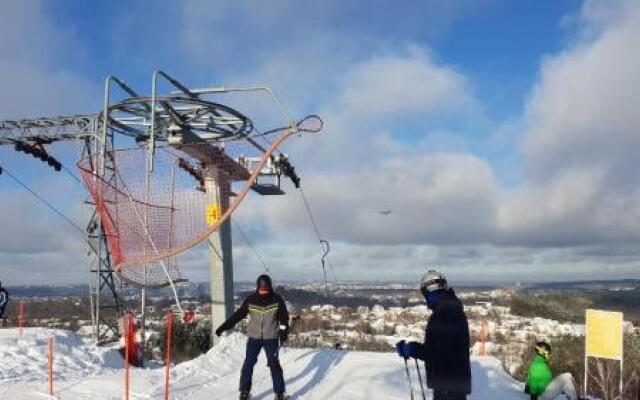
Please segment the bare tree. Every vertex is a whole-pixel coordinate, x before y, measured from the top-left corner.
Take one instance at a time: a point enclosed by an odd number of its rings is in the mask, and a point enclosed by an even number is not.
[[[620,393],[620,362],[615,360],[593,359],[589,360],[589,385],[588,392],[598,396],[604,400],[640,400],[640,336],[634,335],[625,337],[624,357],[623,386],[622,393]]]

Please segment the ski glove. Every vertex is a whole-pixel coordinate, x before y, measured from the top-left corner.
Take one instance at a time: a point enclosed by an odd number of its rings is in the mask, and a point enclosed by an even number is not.
[[[280,343],[283,344],[288,341],[288,328],[287,330],[285,326],[284,328],[281,326],[278,333]]]
[[[403,340],[396,344],[396,348],[397,354],[401,357],[406,359],[415,356],[417,348],[420,344],[416,342],[407,342]]]
[[[223,327],[218,327],[215,332],[216,336],[220,337],[221,335],[224,331],[222,328]]]

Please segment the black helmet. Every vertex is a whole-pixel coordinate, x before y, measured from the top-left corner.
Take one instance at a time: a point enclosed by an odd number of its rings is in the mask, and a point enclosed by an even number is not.
[[[536,353],[542,356],[546,359],[548,359],[552,352],[552,350],[551,346],[548,342],[544,341],[540,341],[535,344],[535,349]]]
[[[263,274],[258,277],[258,278],[256,282],[256,286],[258,290],[261,287],[267,287],[272,290],[272,281],[269,275]]]

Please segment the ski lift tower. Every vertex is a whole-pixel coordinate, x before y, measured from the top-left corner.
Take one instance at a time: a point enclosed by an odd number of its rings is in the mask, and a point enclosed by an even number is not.
[[[169,127],[168,144],[198,161],[202,167],[203,187],[207,197],[207,208],[206,212],[207,224],[211,226],[221,219],[224,211],[230,209],[230,196],[236,196],[231,187],[232,182],[251,180],[252,171],[259,173],[255,176],[275,178],[275,183],[261,183],[254,177],[255,181],[250,182],[250,189],[261,195],[282,195],[286,194],[280,187],[282,171],[271,154],[261,166],[262,157],[246,157],[241,155],[234,159],[224,152],[224,148],[206,145],[207,135],[196,136],[176,125]],[[211,340],[214,345],[219,339],[215,334],[216,328],[232,315],[234,308],[232,240],[231,221],[228,217],[207,239],[208,246],[211,302]],[[266,87],[245,87],[239,88],[221,87],[187,90],[183,87],[177,86],[182,93],[194,98],[202,95],[238,92],[265,92],[284,115],[291,129],[297,130],[297,125],[273,91]],[[224,123],[229,125],[232,131],[237,131],[245,123],[242,118],[224,117]],[[273,153],[253,139],[247,138],[249,143],[263,153]],[[222,118],[219,112],[214,116]]]
[[[178,304],[181,309],[172,277],[168,270],[176,256],[206,240],[209,252],[212,342],[216,343],[215,328],[233,313],[233,268],[230,218],[251,189],[262,195],[281,195],[285,192],[280,188],[281,176],[289,177],[295,182],[300,181],[285,156],[274,156],[281,143],[295,134],[322,130],[322,120],[316,116],[310,116],[296,123],[273,92],[268,87],[221,87],[189,89],[162,71],[155,71],[152,80],[152,93],[150,97],[133,96],[112,105],[105,104],[106,123],[112,126],[104,128],[135,137],[145,148],[98,152],[114,165],[114,171],[101,175],[86,165],[100,163],[95,157],[86,158],[79,163],[84,181],[93,197],[103,221],[107,221],[107,236],[117,271],[143,288],[149,286],[149,275],[154,276],[172,287]],[[260,133],[255,130],[251,119],[231,107],[210,100],[208,96],[232,93],[264,92],[284,116],[286,123],[284,127]],[[170,94],[157,95],[160,78],[171,88]],[[240,191],[233,187],[234,182],[242,184]],[[274,181],[267,183],[261,182],[266,178]],[[194,177],[198,185],[193,189]]]
[[[279,181],[282,175],[291,177],[292,168],[286,159],[276,158],[273,154],[285,140],[297,133],[320,131],[323,122],[315,115],[296,123],[270,88],[260,87],[189,89],[162,71],[154,71],[151,96],[140,96],[117,77],[108,77],[105,84],[104,107],[100,114],[0,122],[0,145],[13,145],[21,151],[29,150],[56,167],[45,146],[58,141],[81,141],[84,145],[83,155],[78,164],[84,182],[90,193],[89,205],[94,208],[86,229],[86,239],[91,254],[90,269],[96,276],[92,289],[92,317],[96,342],[101,343],[118,335],[117,318],[123,315],[122,283],[141,288],[143,324],[146,288],[171,286],[180,310],[175,284],[183,280],[175,260],[176,256],[204,241],[209,245],[212,306],[212,330],[233,312],[233,273],[230,216],[251,190],[263,195],[283,195]],[[250,119],[232,108],[202,98],[232,92],[264,92],[285,116],[287,126],[256,135]],[[169,94],[157,95],[160,78],[171,88]],[[232,182],[245,182],[241,190],[233,191]],[[112,87],[119,88],[119,100],[113,101]],[[127,141],[139,145],[132,148],[121,147]],[[266,177],[275,181],[270,183],[259,182]],[[193,189],[194,178],[199,184]]]

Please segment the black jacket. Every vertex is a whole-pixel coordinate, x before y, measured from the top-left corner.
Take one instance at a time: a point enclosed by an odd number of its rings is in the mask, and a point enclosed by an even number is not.
[[[468,323],[461,303],[452,289],[448,289],[442,296],[434,308],[426,328],[425,343],[417,349],[415,357],[425,361],[428,387],[436,391],[446,391],[463,394],[471,394],[470,349],[470,343]]]
[[[5,288],[3,287],[1,288],[0,289],[0,309],[4,309],[9,300],[9,295]]]
[[[257,339],[277,339],[279,336],[280,326],[284,326],[284,331],[288,333],[289,325],[289,315],[284,301],[280,295],[273,293],[263,296],[255,292],[247,297],[238,310],[226,321],[220,326],[221,330],[225,331],[233,328],[237,323],[245,318],[249,315],[250,319],[247,329],[247,335],[252,338]]]

